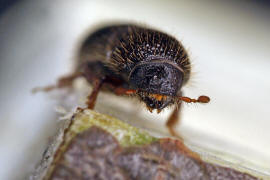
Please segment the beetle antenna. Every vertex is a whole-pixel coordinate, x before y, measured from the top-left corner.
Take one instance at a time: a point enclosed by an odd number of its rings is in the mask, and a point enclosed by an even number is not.
[[[200,96],[196,99],[194,99],[187,97],[179,97],[178,96],[179,100],[181,100],[187,103],[208,103],[210,100],[211,99],[207,96]]]
[[[132,95],[136,93],[138,91],[131,89],[127,89],[120,87],[118,88],[116,88],[114,89],[114,93],[117,95]]]

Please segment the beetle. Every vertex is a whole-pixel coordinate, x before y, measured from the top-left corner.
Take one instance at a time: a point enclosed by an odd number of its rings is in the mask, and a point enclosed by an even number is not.
[[[173,128],[179,118],[179,111],[182,101],[189,103],[208,103],[211,99],[207,96],[201,96],[197,99],[193,99],[188,97],[183,97],[181,89],[189,80],[191,71],[191,64],[187,52],[182,44],[175,38],[163,32],[150,28],[134,24],[112,24],[98,28],[88,36],[82,43],[80,48],[79,55],[74,73],[68,76],[59,79],[57,85],[43,88],[35,90],[49,91],[55,88],[70,86],[73,80],[81,76],[85,77],[88,82],[94,87],[88,98],[87,105],[89,109],[93,109],[100,90],[108,90],[113,92],[118,95],[130,95],[138,97],[146,106],[150,112],[156,109],[158,113],[166,107],[174,105],[175,107],[173,112],[169,118],[166,124],[169,130],[172,135],[177,135]]]

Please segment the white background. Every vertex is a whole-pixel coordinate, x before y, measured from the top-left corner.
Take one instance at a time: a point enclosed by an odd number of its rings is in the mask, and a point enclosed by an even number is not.
[[[270,173],[270,114],[269,110],[270,104],[270,35],[269,6],[262,4],[258,4],[203,2],[199,3],[175,1],[138,1],[134,2],[120,1],[107,2],[103,1],[64,0],[56,1],[42,1],[26,0],[15,5],[0,17],[0,113],[1,117],[0,134],[0,179],[20,179],[27,178],[28,174],[41,157],[49,138],[54,135],[57,125],[57,115],[55,111],[57,100],[53,100],[52,96],[42,93],[33,96],[30,92],[31,88],[54,83],[58,77],[71,71],[73,57],[79,40],[91,26],[102,21],[119,20],[133,21],[149,25],[169,33],[177,37],[187,48],[194,66],[194,73],[190,83],[184,90],[186,96],[195,97],[203,94],[211,97],[211,103],[206,105],[184,105],[182,123],[178,127],[184,136],[192,143],[220,152],[233,155],[252,163],[257,169]],[[151,124],[145,126],[164,131],[166,112],[158,116],[147,112],[142,112],[145,119],[154,119]],[[141,112],[143,106],[136,104]],[[100,97],[100,105],[104,98]]]

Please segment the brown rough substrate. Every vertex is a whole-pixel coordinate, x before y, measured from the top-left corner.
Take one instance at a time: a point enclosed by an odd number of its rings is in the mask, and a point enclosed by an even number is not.
[[[229,168],[225,168],[220,166],[203,162],[195,157],[186,154],[181,147],[182,143],[178,140],[166,138],[153,142],[148,145],[126,147],[122,147],[112,135],[104,130],[96,126],[92,126],[92,127],[84,131],[73,138],[65,151],[57,163],[49,179],[53,180],[86,179],[93,179],[97,180],[102,179],[115,179],[119,180],[124,179],[161,180],[165,179],[172,180],[176,179],[187,180],[208,180],[254,180],[258,178]]]

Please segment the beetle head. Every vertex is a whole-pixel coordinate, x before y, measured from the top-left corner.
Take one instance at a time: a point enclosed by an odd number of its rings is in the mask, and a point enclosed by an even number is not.
[[[141,100],[144,101],[149,109],[156,109],[159,111],[171,104],[174,103],[174,97],[176,96],[182,85],[183,79],[183,72],[181,68],[175,64],[171,62],[162,60],[153,60],[155,61],[142,62],[135,66],[131,72],[129,76],[129,81],[132,88],[138,90],[138,94]]]

